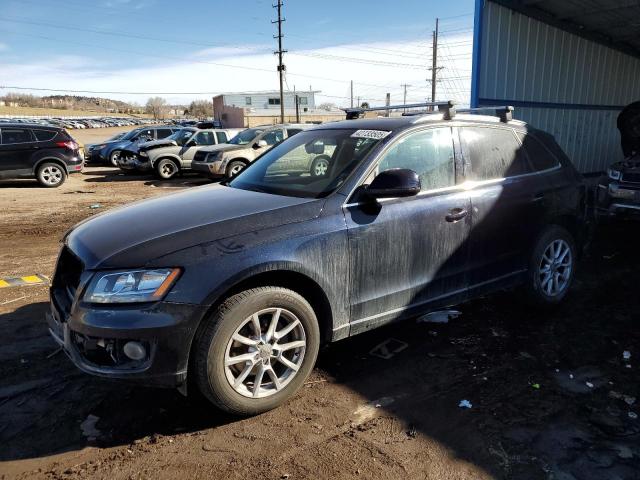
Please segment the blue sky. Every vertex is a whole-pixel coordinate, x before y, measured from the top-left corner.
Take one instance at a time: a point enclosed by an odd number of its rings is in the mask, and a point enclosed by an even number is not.
[[[206,98],[215,92],[277,88],[274,26],[275,11],[270,0],[193,0],[186,2],[158,0],[0,0],[0,84],[41,88],[91,90],[133,93],[99,95],[144,103],[149,93],[158,92],[173,102],[187,102],[194,98]],[[285,0],[284,46],[289,52],[285,57],[288,87],[320,89],[326,97],[319,100],[342,104],[347,100],[350,79],[355,81],[355,95],[375,102],[389,90],[395,98],[401,91],[400,83],[409,83],[409,100],[423,99],[430,88],[426,81],[431,53],[431,34],[436,16],[441,18],[442,46],[439,61],[445,66],[439,88],[449,95],[464,95],[469,81],[473,0],[448,1],[410,0],[385,1]]]

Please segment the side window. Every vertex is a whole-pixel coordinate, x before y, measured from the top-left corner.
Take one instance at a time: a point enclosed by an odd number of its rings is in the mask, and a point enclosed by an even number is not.
[[[216,135],[218,143],[226,143],[228,140],[228,138],[225,132],[216,132]]]
[[[57,135],[57,131],[45,130],[33,130],[33,132],[37,140],[38,141],[43,141],[41,142],[53,140],[52,139]]]
[[[269,146],[274,145],[284,139],[284,135],[282,130],[276,130],[268,132],[261,139],[266,141]]]
[[[138,140],[143,141],[149,141],[154,139],[154,131],[152,130],[142,130],[137,134],[135,138]]]
[[[170,129],[157,129],[157,137],[158,139],[162,139],[167,137],[172,134],[172,130]]]
[[[553,168],[559,165],[558,160],[552,155],[550,151],[541,144],[537,139],[530,135],[518,132],[518,136],[522,144],[524,150],[534,171],[541,171]]]
[[[467,161],[470,163],[471,171],[466,171],[465,175],[468,180],[487,180],[504,178],[532,172],[526,158],[517,139],[512,130],[500,128],[462,127],[460,130],[460,138]]]
[[[8,129],[1,129],[2,140],[2,144],[11,144],[28,143],[33,141],[30,131],[26,129],[12,128]]]
[[[203,131],[198,133],[197,133],[194,139],[196,145],[213,145],[215,144],[215,140],[213,132],[207,131]]]
[[[287,129],[287,136],[290,137],[302,131],[302,129],[289,128],[291,129]]]
[[[411,169],[419,175],[423,191],[447,187],[455,185],[455,166],[453,140],[450,127],[436,128],[413,133],[403,138],[397,142],[385,153],[378,166],[378,173],[389,169],[400,168]]]

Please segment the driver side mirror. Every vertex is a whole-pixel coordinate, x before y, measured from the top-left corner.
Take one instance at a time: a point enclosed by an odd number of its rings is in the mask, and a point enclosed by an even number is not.
[[[371,183],[365,190],[366,195],[373,198],[383,198],[406,197],[417,195],[421,189],[421,183],[418,175],[414,170],[397,168],[386,170],[378,174]]]
[[[266,147],[268,146],[268,144],[266,140],[260,140],[254,144],[253,148],[256,149]]]
[[[324,142],[320,141],[316,141],[314,142],[305,144],[305,150],[307,154],[319,155],[324,154],[325,147]]]

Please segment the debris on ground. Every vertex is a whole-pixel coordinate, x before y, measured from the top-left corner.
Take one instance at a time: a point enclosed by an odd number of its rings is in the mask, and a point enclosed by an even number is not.
[[[623,353],[623,359],[626,361],[630,360],[631,356],[631,352],[627,350],[626,349]]]
[[[101,208],[101,204],[93,204],[88,208],[93,209],[97,209]]]
[[[417,323],[447,323],[451,320],[458,318],[461,314],[461,312],[456,310],[443,310],[429,313],[421,316],[417,318]]]
[[[472,403],[469,401],[465,399],[464,399],[460,401],[458,406],[461,408],[465,408],[469,409],[472,408]]]
[[[82,433],[89,441],[93,441],[97,439],[101,434],[100,430],[97,429],[96,425],[99,420],[97,416],[90,414],[81,424],[80,426]]]
[[[532,387],[532,388],[536,389],[540,389],[541,387],[542,386],[538,383],[535,383],[531,385]]]
[[[372,349],[370,350],[369,354],[383,359],[388,360],[395,356],[398,353],[404,350],[408,347],[407,343],[394,338],[390,338],[377,345]]]

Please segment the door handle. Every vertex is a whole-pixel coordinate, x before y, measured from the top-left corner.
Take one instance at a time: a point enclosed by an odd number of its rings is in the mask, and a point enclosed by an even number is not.
[[[464,218],[468,215],[468,211],[466,209],[462,208],[453,208],[445,217],[446,221],[452,223],[454,223]]]

